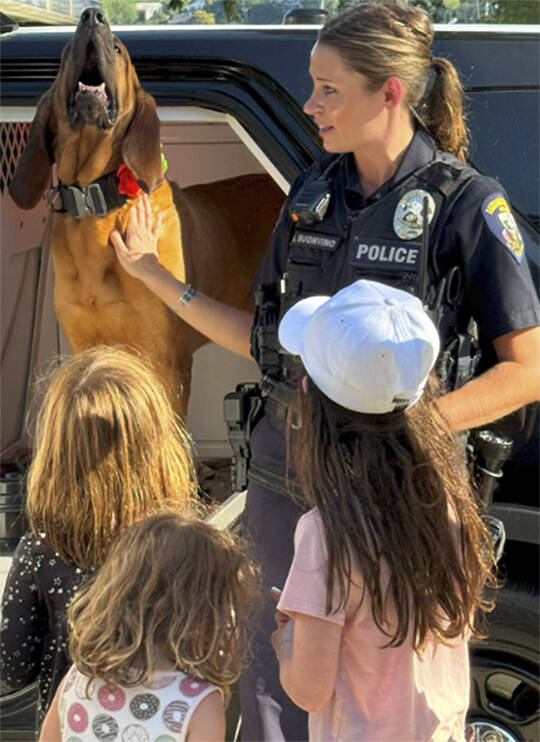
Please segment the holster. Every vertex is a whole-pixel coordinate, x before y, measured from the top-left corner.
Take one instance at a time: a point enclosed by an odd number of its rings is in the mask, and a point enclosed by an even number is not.
[[[247,476],[249,461],[251,456],[250,441],[252,431],[262,414],[263,400],[259,385],[251,382],[237,385],[235,391],[225,395],[223,402],[223,411],[228,434],[229,442],[233,451],[231,477],[232,481],[232,489],[236,492],[245,490],[248,482]]]
[[[507,436],[495,433],[489,430],[473,430],[469,436],[468,450],[472,466],[472,474],[477,493],[482,507],[482,517],[489,532],[496,561],[498,562],[502,555],[506,539],[505,527],[502,521],[488,514],[487,511],[492,502],[494,490],[498,482],[503,475],[503,466],[512,451],[513,440]]]
[[[233,491],[242,491],[247,487],[251,456],[250,440],[253,429],[264,413],[269,415],[276,421],[280,423],[285,421],[288,407],[292,398],[293,390],[287,383],[265,375],[259,384],[251,382],[237,385],[235,392],[225,395],[223,403],[224,417],[227,427],[228,437],[233,453],[231,474]],[[278,489],[272,485],[278,479],[284,479],[278,472],[269,472],[269,481],[263,483],[279,492],[284,486],[282,482]],[[260,473],[264,467],[256,466],[255,469]]]

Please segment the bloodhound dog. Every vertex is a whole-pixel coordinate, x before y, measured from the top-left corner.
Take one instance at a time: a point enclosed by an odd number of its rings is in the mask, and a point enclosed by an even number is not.
[[[63,49],[59,72],[51,88],[39,100],[26,145],[8,191],[18,206],[27,210],[35,206],[50,183],[51,167],[55,162],[58,182],[50,197],[52,211],[51,248],[55,273],[55,307],[58,319],[74,353],[96,344],[123,344],[141,349],[151,360],[164,381],[177,412],[185,415],[190,390],[192,353],[207,340],[182,321],[137,280],[129,276],[118,263],[108,238],[113,226],[124,232],[130,207],[140,188],[149,193],[153,211],[162,213],[162,226],[158,249],[161,263],[180,279],[220,301],[244,309],[250,309],[249,287],[283,200],[283,195],[267,175],[249,175],[182,189],[164,179],[160,146],[160,126],[154,99],[142,89],[126,48],[113,34],[100,10],[92,8],[83,11],[73,39]]]

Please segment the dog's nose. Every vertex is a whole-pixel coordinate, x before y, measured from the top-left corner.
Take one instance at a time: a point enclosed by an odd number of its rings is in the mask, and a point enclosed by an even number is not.
[[[84,10],[81,15],[80,20],[80,25],[98,26],[106,23],[106,19],[100,8],[91,7]]]

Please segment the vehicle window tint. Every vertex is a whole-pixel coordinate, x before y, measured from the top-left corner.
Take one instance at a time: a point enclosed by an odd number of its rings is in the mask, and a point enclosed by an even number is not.
[[[510,198],[520,211],[528,216],[538,219],[540,197],[538,171],[538,164],[540,157],[540,146],[538,134],[540,123],[540,115],[537,90],[497,90],[493,90],[468,92],[468,110],[472,144],[471,160],[481,172],[499,178]]]

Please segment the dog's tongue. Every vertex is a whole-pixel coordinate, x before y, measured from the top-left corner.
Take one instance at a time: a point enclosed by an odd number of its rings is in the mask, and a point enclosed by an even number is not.
[[[79,81],[78,86],[79,92],[87,92],[93,95],[101,100],[105,105],[107,102],[107,97],[105,89],[105,82],[104,82],[97,86],[87,85]]]

